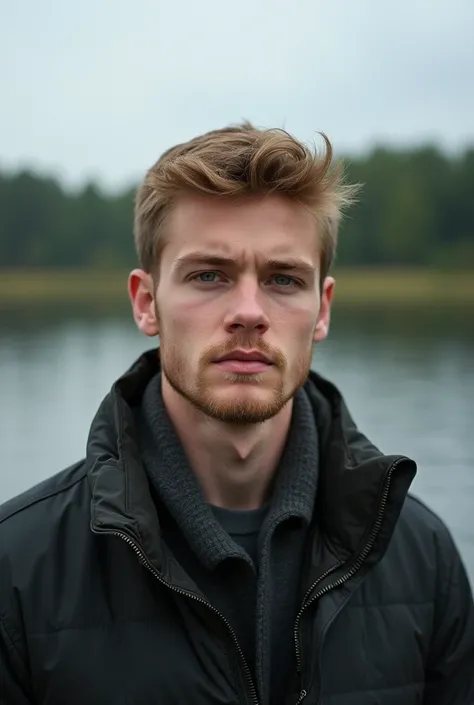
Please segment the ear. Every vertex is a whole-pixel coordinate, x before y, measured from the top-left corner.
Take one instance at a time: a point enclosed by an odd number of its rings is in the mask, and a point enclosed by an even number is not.
[[[321,300],[319,313],[314,333],[313,340],[315,343],[320,342],[327,337],[329,330],[331,314],[331,306],[335,285],[335,280],[331,277],[326,277],[323,284],[321,295]]]
[[[135,269],[130,274],[128,280],[128,291],[131,302],[135,322],[139,330],[146,335],[150,337],[159,335],[158,323],[156,313],[153,278],[150,274],[140,269]]]

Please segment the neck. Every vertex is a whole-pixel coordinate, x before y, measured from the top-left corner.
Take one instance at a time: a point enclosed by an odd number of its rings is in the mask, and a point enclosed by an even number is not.
[[[242,510],[258,509],[266,502],[271,492],[272,483],[287,437],[291,420],[292,400],[274,417],[262,423],[243,426],[226,424],[210,418],[198,410],[171,387],[163,374],[162,379],[162,393],[164,404],[185,452],[191,467],[200,484],[206,499],[212,505],[229,509]]]

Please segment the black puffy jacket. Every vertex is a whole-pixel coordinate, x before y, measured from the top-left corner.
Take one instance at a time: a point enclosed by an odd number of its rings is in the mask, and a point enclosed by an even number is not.
[[[9,502],[0,509],[0,705],[191,705],[257,704],[259,697],[232,628],[185,574],[160,538],[160,525],[135,438],[132,409],[157,366],[155,351],[144,355],[110,390],[91,426],[86,459]],[[293,705],[469,705],[474,703],[474,606],[466,574],[448,530],[435,515],[407,493],[416,468],[408,458],[382,455],[356,429],[336,388],[312,372],[306,385],[324,441],[314,529],[301,582],[301,604],[294,630],[297,670],[286,700]],[[330,404],[331,414],[322,420],[317,397],[322,393]]]

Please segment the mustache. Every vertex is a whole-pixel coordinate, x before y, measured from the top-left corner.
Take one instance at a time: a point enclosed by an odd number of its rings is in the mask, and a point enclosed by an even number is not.
[[[285,355],[280,350],[269,345],[266,341],[246,335],[239,334],[218,346],[214,346],[206,350],[201,359],[202,364],[206,365],[210,363],[214,360],[230,353],[237,349],[258,351],[264,355],[278,368],[285,369],[287,362]]]

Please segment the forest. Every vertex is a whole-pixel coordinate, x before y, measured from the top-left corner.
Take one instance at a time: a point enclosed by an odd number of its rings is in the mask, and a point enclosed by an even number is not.
[[[337,261],[338,265],[352,267],[459,269],[474,269],[474,145],[457,154],[448,155],[435,146],[428,145],[404,150],[378,147],[365,155],[344,159],[348,181],[363,184],[359,203],[349,211],[341,229]],[[91,181],[76,191],[66,189],[59,180],[27,170],[8,172],[0,166],[0,266],[1,270],[30,269],[122,269],[135,264],[132,230],[134,188],[115,194],[106,193]]]

